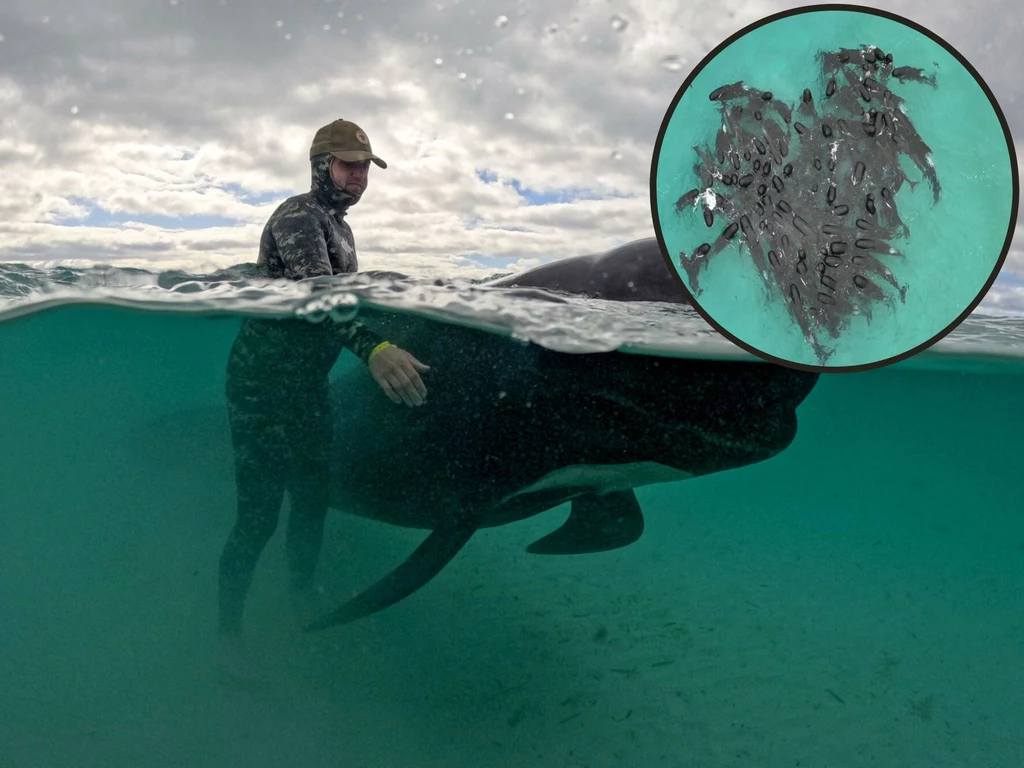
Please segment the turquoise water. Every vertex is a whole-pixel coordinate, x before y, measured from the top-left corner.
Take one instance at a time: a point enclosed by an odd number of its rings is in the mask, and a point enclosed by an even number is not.
[[[707,62],[675,108],[667,126],[656,167],[658,217],[669,253],[690,252],[710,237],[698,207],[677,215],[674,204],[685,191],[701,186],[693,172],[695,146],[711,145],[721,122],[718,105],[707,98],[719,86],[741,80],[795,107],[805,86],[810,89],[819,108],[825,103],[825,86],[815,57],[818,52],[874,45],[893,54],[896,66],[914,66],[936,77],[937,89],[921,83],[890,81],[892,91],[906,100],[905,109],[931,151],[943,195],[937,205],[920,170],[904,157],[901,167],[917,189],[905,184],[895,199],[910,235],[893,243],[906,257],[880,256],[902,285],[909,284],[905,304],[880,305],[870,319],[855,316],[826,364],[837,367],[856,366],[893,357],[920,346],[950,325],[974,302],[991,276],[1008,237],[1009,223],[1014,209],[1010,142],[987,96],[970,72],[942,46],[910,27],[867,13],[824,11],[783,18],[745,34]],[[738,237],[700,276],[702,308],[734,337],[781,359],[811,365],[820,363],[778,296],[770,295]],[[789,161],[799,157],[799,139],[794,133]],[[677,271],[691,292],[695,289],[677,263]]]
[[[0,345],[5,363],[0,408],[0,589],[5,619],[0,637],[0,766],[472,766],[900,766],[1014,768],[1024,763],[1024,603],[1024,535],[1018,465],[1024,418],[1024,321],[978,317],[930,353],[879,371],[825,376],[799,409],[798,437],[779,457],[746,468],[636,491],[648,524],[641,541],[616,552],[558,559],[529,555],[524,546],[562,523],[567,505],[512,525],[481,531],[435,580],[409,599],[367,620],[319,634],[298,633],[284,591],[285,570],[281,529],[260,563],[248,608],[247,630],[265,681],[251,689],[224,684],[214,671],[216,565],[235,510],[231,449],[222,399],[224,364],[243,312],[281,313],[311,308],[300,287],[206,286],[188,281],[160,289],[159,280],[108,273],[77,293],[51,287],[49,309],[35,292],[0,307]],[[589,302],[550,304],[421,284],[403,294],[382,290],[377,299],[405,295],[403,310],[537,339],[554,347],[659,349],[661,354],[746,357],[689,316],[642,304],[617,313]],[[318,580],[330,604],[367,585],[409,555],[424,534],[332,511]],[[315,298],[349,318],[356,304],[350,292]],[[335,375],[355,365],[346,355]]]

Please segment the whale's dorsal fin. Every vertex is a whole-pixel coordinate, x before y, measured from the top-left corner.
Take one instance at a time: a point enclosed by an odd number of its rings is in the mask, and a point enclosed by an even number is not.
[[[537,554],[580,554],[600,552],[619,548],[632,543],[639,539],[644,529],[644,521],[641,508],[632,489],[601,494],[584,494],[573,499],[569,517],[561,527],[530,545],[526,551]]]
[[[469,540],[477,529],[473,521],[463,521],[435,529],[420,545],[407,560],[382,579],[332,612],[306,626],[306,631],[315,631],[350,622],[380,611],[404,599],[425,585],[447,565]]]

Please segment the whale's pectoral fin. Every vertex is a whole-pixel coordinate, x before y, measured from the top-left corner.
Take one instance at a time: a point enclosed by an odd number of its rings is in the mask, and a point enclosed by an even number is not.
[[[582,554],[606,551],[622,547],[635,542],[642,535],[644,524],[642,511],[633,490],[611,492],[603,495],[587,494],[576,498],[572,501],[570,514],[566,522],[558,529],[530,545],[526,551],[537,554]]]
[[[406,561],[388,575],[337,609],[305,627],[306,631],[315,631],[350,622],[380,611],[402,600],[425,585],[449,563],[474,534],[476,527],[473,523],[465,522],[435,529],[420,545]]]

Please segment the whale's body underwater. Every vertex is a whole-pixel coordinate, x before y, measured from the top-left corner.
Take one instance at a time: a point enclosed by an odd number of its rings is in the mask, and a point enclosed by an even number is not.
[[[555,352],[499,334],[438,322],[423,316],[366,309],[360,313],[362,321],[433,368],[423,376],[429,391],[427,404],[416,409],[393,404],[364,370],[354,370],[331,381],[335,439],[331,502],[335,509],[396,525],[431,531],[419,548],[392,573],[307,628],[320,630],[374,613],[405,598],[433,578],[479,529],[514,522],[571,501],[570,517],[562,527],[531,545],[530,551],[545,554],[576,554],[614,549],[635,541],[643,532],[643,515],[632,488],[719,472],[765,460],[786,449],[796,434],[796,408],[812,389],[818,375],[758,361],[680,359],[622,353],[572,354]],[[536,289],[620,301],[686,302],[653,237],[603,253],[566,259],[488,284],[496,288]]]

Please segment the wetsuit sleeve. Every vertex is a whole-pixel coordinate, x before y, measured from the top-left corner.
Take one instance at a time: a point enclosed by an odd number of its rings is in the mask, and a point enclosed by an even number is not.
[[[339,333],[342,337],[345,347],[359,357],[364,363],[368,363],[369,355],[378,344],[382,343],[385,339],[372,331],[359,321],[351,321],[351,322],[338,324]]]
[[[317,218],[298,208],[297,210],[286,212],[271,225],[271,232],[276,243],[286,278],[296,280],[333,274],[333,269],[330,261],[325,234]],[[385,340],[357,320],[345,323],[334,323],[343,345],[367,364],[372,349]]]

